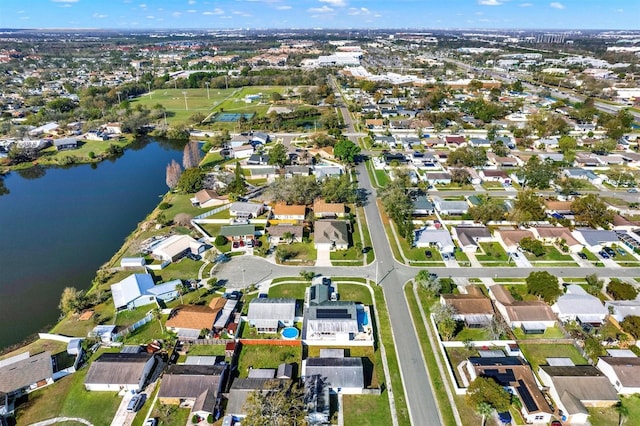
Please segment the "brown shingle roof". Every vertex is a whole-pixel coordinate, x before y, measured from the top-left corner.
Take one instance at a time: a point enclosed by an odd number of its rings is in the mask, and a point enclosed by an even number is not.
[[[345,214],[345,205],[342,203],[328,203],[321,199],[315,199],[313,206],[314,214],[331,213],[341,215]]]
[[[225,305],[226,299],[222,298],[213,298],[208,306],[182,305],[173,310],[169,318],[166,322],[166,326],[172,328],[194,329],[198,330],[205,329],[211,329],[220,311]]]
[[[277,203],[273,209],[273,213],[277,216],[284,215],[289,216],[293,215],[300,216],[304,216],[307,208],[303,205],[287,205],[283,203]]]
[[[548,239],[564,239],[568,246],[580,245],[580,243],[572,236],[571,232],[568,228],[564,227],[543,226],[535,228],[537,233],[541,238]]]
[[[521,230],[498,230],[497,233],[499,233],[502,239],[506,245],[515,245],[519,244],[522,239],[527,237],[531,238],[535,238],[531,231]]]
[[[441,296],[445,303],[453,307],[457,313],[463,315],[486,314],[492,314],[494,313],[492,304],[490,299],[484,296],[480,296],[468,294],[443,294]]]
[[[547,209],[547,210],[564,211],[571,211],[571,206],[572,202],[568,201],[567,201],[545,200],[545,205]]]

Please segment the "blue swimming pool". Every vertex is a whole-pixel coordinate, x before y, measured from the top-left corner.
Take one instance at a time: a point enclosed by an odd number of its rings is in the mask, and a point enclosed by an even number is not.
[[[285,339],[295,339],[299,336],[299,331],[294,327],[285,327],[281,332],[282,337]]]
[[[357,311],[358,323],[361,324],[363,326],[367,326],[369,322],[368,315],[369,314],[365,311],[363,310],[359,310]]]

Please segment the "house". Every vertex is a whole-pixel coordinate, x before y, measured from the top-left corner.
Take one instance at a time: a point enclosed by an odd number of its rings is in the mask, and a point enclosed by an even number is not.
[[[520,357],[514,356],[481,356],[479,357],[470,357],[467,361],[467,371],[472,382],[477,377],[488,377],[492,378],[518,396],[522,403],[521,413],[526,423],[549,424],[553,412],[539,388],[530,366]]]
[[[276,333],[280,328],[293,326],[296,312],[296,300],[285,298],[256,298],[249,303],[249,307],[247,315],[247,320],[250,326],[254,327],[258,333]]]
[[[426,172],[424,175],[424,180],[433,185],[438,184],[443,185],[447,185],[451,183],[451,174],[447,172]]]
[[[490,148],[491,146],[491,141],[487,139],[483,138],[470,138],[469,143],[470,146],[480,148]]]
[[[328,203],[319,198],[314,201],[313,206],[314,218],[327,218],[332,219],[346,217],[346,206],[342,203]]]
[[[246,202],[233,202],[229,208],[229,212],[230,216],[235,217],[241,219],[250,219],[255,218],[259,216],[263,213],[265,208],[263,204],[254,203]]]
[[[493,306],[490,299],[483,295],[477,287],[471,286],[467,286],[468,294],[442,294],[440,298],[441,305],[447,305],[455,308],[454,320],[461,321],[469,328],[482,328],[489,324],[494,315]]]
[[[349,222],[342,220],[333,220],[323,219],[314,222],[314,246],[316,249],[335,250],[346,250],[349,246]]]
[[[640,393],[640,359],[636,355],[623,357],[613,356],[599,357],[596,367],[605,375],[618,393],[624,395],[631,395]]]
[[[223,196],[218,195],[217,191],[208,189],[202,189],[196,193],[194,197],[190,200],[193,205],[202,208],[206,208],[213,207],[225,204],[229,201],[228,196],[225,195]]]
[[[551,244],[566,245],[571,253],[578,253],[583,249],[583,245],[579,241],[575,239],[571,232],[571,230],[565,227],[547,226],[539,226],[531,229],[537,236],[539,240],[546,244]]]
[[[122,132],[122,128],[120,123],[116,122],[110,122],[105,125],[105,132],[111,134],[121,134]]]
[[[146,274],[131,274],[126,278],[119,282],[111,285],[111,290],[114,303],[117,310],[124,309],[131,309],[150,304],[155,302],[155,298],[150,295],[146,292],[155,286],[152,275]]]
[[[328,344],[332,342],[338,343],[347,344],[351,341],[359,341],[373,343],[370,325],[367,318],[366,311],[362,305],[349,301],[327,301],[320,305],[311,305],[306,308],[304,317],[303,330],[303,340],[308,344]],[[360,317],[357,312],[361,312]]]
[[[59,139],[55,139],[53,140],[53,144],[59,152],[60,151],[72,149],[76,149],[78,146],[78,142],[76,138],[63,138]]]
[[[308,298],[306,293],[305,298],[307,305],[320,305],[326,302],[330,302],[330,294],[333,288],[329,285],[325,285],[321,283],[313,284],[308,288]]]
[[[228,299],[225,303],[220,314],[216,320],[214,324],[213,331],[219,332],[226,328],[232,316],[236,310],[238,306],[238,300],[234,300]]]
[[[501,241],[506,250],[511,252],[515,252],[518,248],[521,240],[525,238],[530,238],[535,239],[534,235],[531,231],[525,230],[515,229],[499,229],[495,231],[495,235],[498,240]]]
[[[551,214],[555,213],[563,215],[572,215],[573,213],[571,208],[572,202],[570,201],[560,201],[548,199],[544,201],[544,203],[546,208],[546,212],[551,213]]]
[[[96,338],[105,344],[110,344],[113,340],[116,328],[116,325],[96,325],[92,330],[88,332],[87,337]]]
[[[595,185],[600,185],[603,183],[603,179],[590,170],[585,170],[581,168],[571,168],[563,170],[563,174],[569,178],[577,179],[586,180]]]
[[[420,195],[414,200],[413,205],[413,210],[412,215],[417,216],[424,216],[433,215],[435,212],[435,208],[434,204],[430,201],[426,195]]]
[[[590,365],[570,366],[556,366],[544,365],[539,367],[538,375],[543,385],[547,387],[549,394],[556,403],[562,420],[570,424],[583,424],[587,422],[589,415],[587,407],[610,407],[616,405],[619,401],[618,395],[606,376],[596,368]]]
[[[302,221],[305,219],[306,209],[305,205],[288,205],[284,203],[277,203],[272,210],[274,217],[274,219],[278,220],[293,221]]]
[[[384,125],[384,120],[382,119],[365,119],[365,126],[369,129],[383,129]]]
[[[633,300],[609,300],[605,301],[605,307],[610,314],[616,321],[621,322],[628,316],[640,316],[640,299]]]
[[[220,235],[226,237],[229,242],[238,242],[242,241],[245,242],[252,241],[255,237],[255,225],[227,225],[220,228]]]
[[[262,132],[253,132],[250,134],[250,138],[251,142],[258,143],[263,145],[267,144],[270,140],[270,136],[266,133]]]
[[[485,170],[480,171],[480,175],[482,176],[485,181],[499,182],[503,184],[510,185],[512,181],[508,174],[501,170],[483,169]]]
[[[572,235],[589,250],[593,252],[598,252],[603,249],[603,247],[619,243],[618,235],[614,231],[602,230],[597,230],[586,228],[578,228],[573,231]]]
[[[118,392],[124,390],[138,392],[145,388],[152,376],[153,371],[158,361],[155,355],[148,353],[132,353],[123,352],[119,353],[104,353],[91,363],[84,381],[86,391],[111,391]]]
[[[447,144],[448,145],[461,146],[462,144],[466,144],[466,140],[464,136],[460,135],[448,135],[450,136],[445,136],[445,140]]]
[[[303,361],[302,374],[303,378],[317,377],[325,382],[333,393],[350,394],[361,394],[365,386],[364,379],[364,372],[362,358],[356,357],[310,357]]]
[[[302,242],[304,230],[303,225],[296,225],[288,223],[281,223],[276,225],[272,225],[266,229],[268,236],[268,240],[270,244],[275,244],[295,242]]]
[[[469,206],[467,202],[465,201],[449,200],[445,200],[439,197],[434,196],[432,199],[436,209],[440,214],[447,215],[463,215],[467,213]]]
[[[555,304],[551,306],[552,311],[558,315],[558,319],[563,322],[572,321],[577,321],[581,324],[588,324],[594,326],[602,325],[609,311],[604,307],[601,301],[596,297],[589,294],[581,287],[575,284],[567,285],[565,294],[559,297]]]
[[[294,176],[311,176],[311,167],[307,166],[299,165],[293,165],[289,166],[284,166],[284,175],[286,178],[290,178]]]
[[[444,229],[427,228],[423,228],[415,231],[414,246],[420,248],[437,247],[440,252],[444,254],[453,254],[455,250],[455,245],[448,230]]]
[[[206,246],[188,235],[172,235],[155,245],[152,250],[151,253],[153,257],[161,261],[174,262],[189,254],[200,255],[206,250]]]
[[[514,167],[518,166],[518,159],[514,157],[504,157],[498,156],[492,152],[488,152],[487,156],[489,163],[495,166],[500,167]]]
[[[400,153],[392,153],[388,152],[383,154],[383,161],[385,165],[390,166],[397,163],[398,164],[405,164],[409,163],[407,158],[404,154]]]
[[[176,364],[170,365],[164,373],[160,385],[160,389],[157,395],[159,401],[163,404],[172,404],[191,408],[191,412],[204,418],[215,413],[219,407],[220,401],[219,397],[224,387],[228,370],[228,365],[223,363],[222,365],[194,365]]]
[[[240,159],[246,159],[250,158],[254,151],[254,147],[251,145],[241,145],[236,147],[232,147],[231,150],[233,153],[233,158]]]
[[[456,226],[452,228],[452,237],[457,240],[461,249],[465,252],[475,253],[479,247],[479,242],[490,242],[493,240],[490,230],[485,226]]]
[[[338,165],[332,164],[315,164],[313,167],[313,173],[315,176],[317,181],[321,181],[327,178],[333,177],[337,177],[341,176],[344,171],[344,168]]]
[[[257,391],[265,393],[270,389],[281,387],[288,387],[292,384],[291,380],[285,379],[263,378],[238,378],[234,379],[229,391],[227,406],[225,412],[233,416],[242,417],[247,415],[243,408],[249,395]]]
[[[54,379],[53,377],[54,373],[51,352],[47,351],[31,356],[28,351],[0,361],[0,417],[9,414],[12,410],[14,400],[22,395],[53,383]]]
[[[58,129],[59,125],[54,122],[50,122],[43,125],[33,129],[29,131],[29,136],[31,136],[36,137],[44,134],[48,134]]]
[[[254,153],[248,158],[247,162],[246,160],[247,165],[268,165],[269,163],[269,155],[261,153]]]
[[[120,267],[124,269],[144,269],[146,266],[146,261],[143,257],[139,257],[137,258],[122,258],[120,262]]]
[[[214,324],[226,303],[226,299],[220,297],[216,297],[211,300],[208,305],[180,305],[172,310],[165,324],[167,330],[174,332],[180,339],[189,340],[193,340],[198,339],[203,330],[213,330]]]
[[[542,334],[546,329],[554,326],[556,322],[556,316],[548,305],[542,301],[516,301],[506,288],[500,285],[493,285],[488,287],[489,295],[494,302],[497,310],[512,329],[521,328],[525,334]]]

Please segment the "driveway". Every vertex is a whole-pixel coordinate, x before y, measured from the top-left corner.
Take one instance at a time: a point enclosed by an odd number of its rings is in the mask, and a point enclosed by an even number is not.
[[[317,259],[315,265],[316,266],[325,267],[329,267],[333,264],[331,264],[330,255],[330,250],[325,248],[318,248],[317,251]]]

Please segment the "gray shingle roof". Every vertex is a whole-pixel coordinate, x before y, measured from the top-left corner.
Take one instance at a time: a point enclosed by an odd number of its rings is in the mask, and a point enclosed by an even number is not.
[[[86,384],[116,384],[120,385],[127,384],[137,385],[141,379],[146,362],[154,355],[146,353],[139,353],[135,354],[129,353],[104,353],[92,363],[90,367],[84,382]]]
[[[364,388],[364,376],[362,359],[354,357],[334,358],[314,358],[306,359],[305,377],[317,375],[324,379],[333,389],[344,388]]]
[[[0,392],[8,393],[25,387],[42,380],[53,377],[53,370],[51,356],[51,352],[44,352],[0,367]]]
[[[296,300],[287,298],[259,298],[251,300],[246,318],[250,321],[259,320],[283,320],[293,321],[295,316]]]

